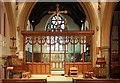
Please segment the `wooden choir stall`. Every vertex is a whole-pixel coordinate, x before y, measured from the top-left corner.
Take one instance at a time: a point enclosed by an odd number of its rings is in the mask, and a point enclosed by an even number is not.
[[[22,75],[23,74],[27,72],[28,72],[28,66],[22,62],[24,61],[20,59],[19,60],[18,56],[14,55],[10,55],[6,57],[5,63],[3,67],[4,71],[4,75],[6,75],[4,77],[5,79],[10,78],[23,78]],[[29,78],[30,76],[30,71],[29,73]]]

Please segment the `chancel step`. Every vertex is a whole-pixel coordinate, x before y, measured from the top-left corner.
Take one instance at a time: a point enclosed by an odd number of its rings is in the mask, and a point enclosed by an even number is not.
[[[51,71],[51,75],[54,76],[63,76],[64,75],[64,71],[59,71],[55,70],[57,71]]]

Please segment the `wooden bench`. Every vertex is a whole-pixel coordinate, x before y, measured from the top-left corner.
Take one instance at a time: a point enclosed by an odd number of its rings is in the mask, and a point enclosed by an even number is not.
[[[72,83],[120,83],[120,79],[83,79],[73,78],[72,81]]]
[[[3,79],[1,83],[47,83],[47,79]]]

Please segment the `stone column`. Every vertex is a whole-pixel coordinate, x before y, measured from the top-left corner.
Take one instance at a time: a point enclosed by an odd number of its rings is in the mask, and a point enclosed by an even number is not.
[[[10,47],[11,55],[16,55],[17,47]]]
[[[107,72],[107,77],[108,79],[110,75],[109,74],[109,67],[110,55],[109,47],[107,46],[103,46],[101,49],[101,53],[103,57],[105,57],[106,64]]]

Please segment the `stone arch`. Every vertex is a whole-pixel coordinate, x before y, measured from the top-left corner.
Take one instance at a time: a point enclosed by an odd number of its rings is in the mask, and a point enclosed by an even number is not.
[[[27,3],[29,2],[25,2],[19,15],[18,20],[18,25],[20,28],[20,30],[24,30],[25,25],[26,27],[27,20],[30,14],[30,13],[36,2],[31,2]],[[90,27],[92,27],[93,30],[95,28],[91,26],[93,26],[98,24],[97,21],[97,17],[94,9],[91,3],[92,2],[84,2],[86,3],[82,2],[80,4],[84,10],[87,16],[88,22],[92,23],[90,25]]]
[[[7,18],[7,21],[4,22],[6,22],[8,27],[5,27],[8,32],[5,34],[7,34],[5,38],[6,40],[7,38],[6,43],[6,45],[9,44],[7,48],[5,53],[9,54],[7,53],[14,54],[15,54],[16,50],[15,44],[16,45],[15,43],[13,48],[13,41],[12,43],[11,38],[16,38],[16,25],[15,18],[14,9],[11,2],[3,2],[4,6],[3,10],[4,8],[4,12]],[[7,22],[8,22],[8,23],[7,24]],[[7,50],[8,49],[10,50]]]
[[[27,23],[27,20],[29,16],[31,11],[35,4],[35,2],[24,2],[20,12],[18,15],[17,30],[18,28],[18,42],[17,40],[18,47],[17,47],[19,51],[23,51],[23,42],[20,41],[23,41],[23,37],[21,33],[22,29],[23,31]]]
[[[96,60],[96,56],[93,55],[96,55],[96,50],[95,50],[97,46],[97,45],[95,44],[99,42],[95,42],[99,40],[97,39],[100,34],[99,35],[100,31],[101,30],[97,31],[96,28],[101,25],[97,25],[100,24],[98,22],[98,18],[95,12],[95,8],[94,10],[93,6],[91,2],[86,2],[84,3],[80,3],[86,14],[88,22],[89,22],[89,25],[91,30],[94,30],[94,35],[92,41],[92,48],[93,52],[92,50],[91,54],[93,58],[92,57],[93,65],[94,66],[95,66]]]
[[[16,30],[15,25],[15,20],[14,16],[11,2],[4,2],[4,3],[6,10],[6,11],[8,18],[9,25],[10,29],[9,28],[10,32],[10,37],[15,37],[16,33],[15,35],[16,31],[15,33]],[[11,11],[12,11],[12,12],[11,13]],[[12,20],[11,21],[11,19],[12,19]]]
[[[110,57],[110,53],[109,49],[110,47],[110,36],[111,28],[112,20],[113,12],[115,8],[115,3],[106,3],[105,7],[104,12],[103,18],[101,22],[101,53],[102,51],[101,55],[105,56],[106,60],[105,58],[106,61],[107,75],[109,78],[109,68],[110,64],[109,63]]]
[[[103,17],[101,24],[101,47],[104,49],[101,50],[103,55],[106,55],[107,60],[106,58],[107,61],[108,59],[107,63],[108,62],[109,65],[109,55],[111,54],[109,54],[110,42],[110,35],[111,29],[112,19],[115,7],[115,3],[106,3],[106,4]],[[109,15],[108,13],[109,11]]]
[[[90,2],[84,2],[86,3],[83,2],[81,3],[80,4],[84,10],[87,17],[88,23],[89,21],[90,28],[94,30],[96,28],[94,26],[98,25],[97,20],[97,16],[93,7],[92,3]]]
[[[20,38],[19,42],[24,40],[23,39],[23,38],[20,31],[23,30],[24,30],[24,28],[27,22],[26,22],[31,11],[35,4],[35,2],[33,2],[29,3],[25,2],[23,7],[20,13],[18,22],[18,26],[20,29],[19,34],[19,38]],[[80,2],[80,3],[84,10],[87,16],[87,19],[90,24],[91,25],[89,25],[92,30],[95,30],[95,35],[96,33],[96,28],[98,25],[97,16],[93,7],[92,3],[91,2],[87,2],[83,3],[85,2]],[[20,47],[21,52],[23,49],[23,43],[19,43],[21,44],[19,45]],[[95,44],[93,44],[92,49],[95,49]],[[95,51],[93,51],[92,55],[95,55]],[[94,40],[96,39],[96,36],[94,36],[93,39]],[[91,41],[93,42],[91,43],[97,43],[95,41]]]
[[[110,44],[110,35],[111,25],[113,13],[115,7],[115,3],[106,3],[106,4],[103,17],[101,25],[102,32],[102,36],[101,41],[102,39],[101,44],[101,46],[108,46],[109,48]],[[109,12],[109,13],[108,14],[108,12]]]

